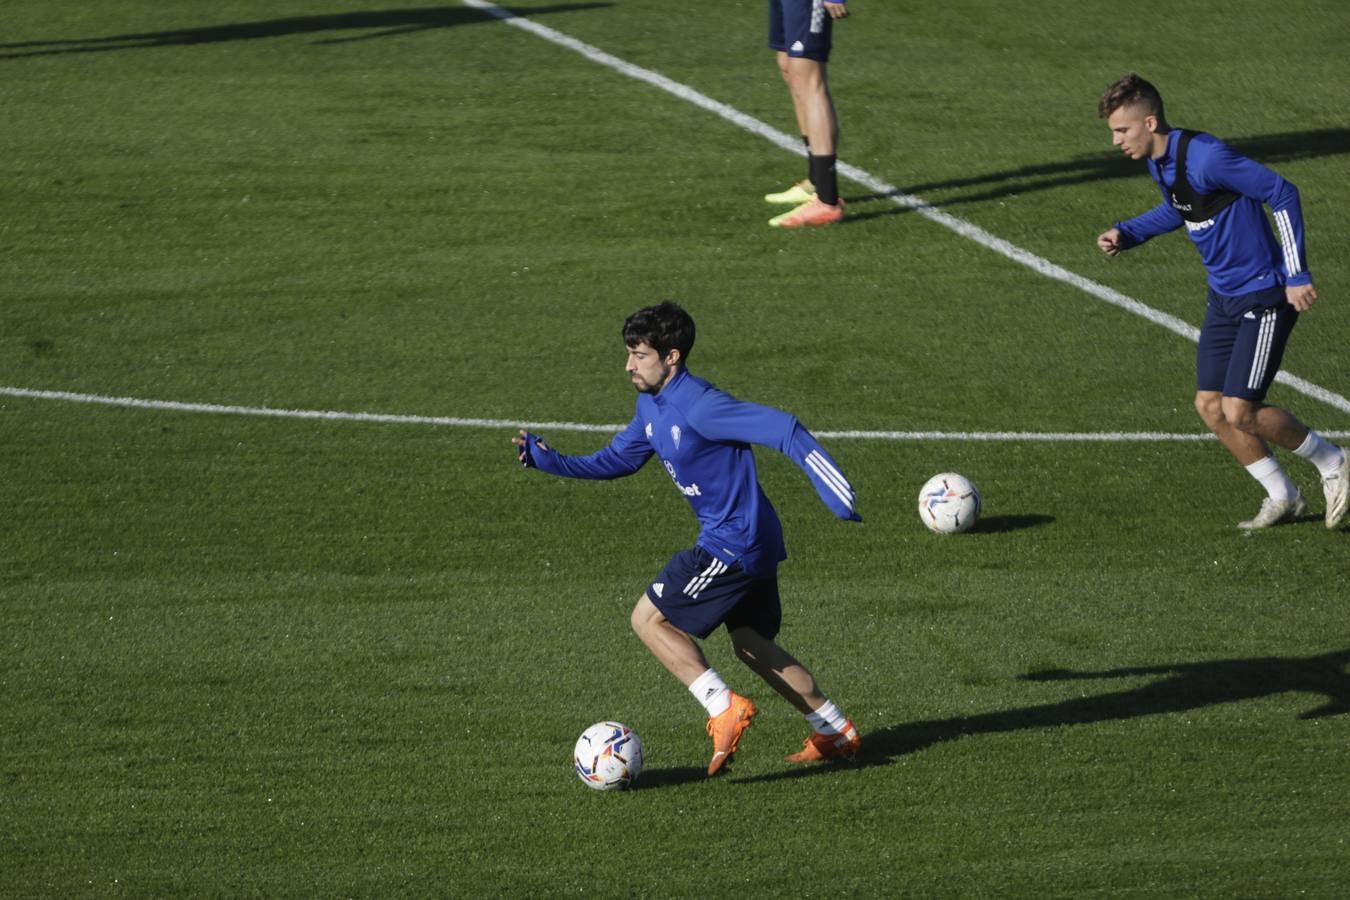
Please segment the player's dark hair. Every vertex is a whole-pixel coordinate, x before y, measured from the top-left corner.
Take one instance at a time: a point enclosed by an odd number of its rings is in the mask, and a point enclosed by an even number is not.
[[[1142,106],[1147,114],[1156,116],[1160,123],[1166,122],[1162,97],[1154,85],[1135,73],[1128,73],[1110,85],[1099,101],[1098,110],[1100,118],[1107,118],[1118,109],[1125,106],[1136,105]]]
[[[679,349],[682,362],[686,361],[692,349],[695,338],[695,326],[692,317],[681,307],[672,301],[666,300],[657,305],[639,309],[627,318],[623,327],[623,338],[626,346],[633,347],[644,342],[664,358],[671,349]]]

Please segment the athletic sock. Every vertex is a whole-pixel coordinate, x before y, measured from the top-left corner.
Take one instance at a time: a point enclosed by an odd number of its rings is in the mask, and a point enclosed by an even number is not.
[[[689,686],[688,690],[704,707],[710,718],[722,714],[730,705],[730,690],[714,669],[709,668],[696,678]]]
[[[1297,488],[1282,468],[1273,454],[1245,467],[1249,474],[1264,486],[1272,500],[1288,500],[1295,496],[1298,492]]]
[[[1302,445],[1293,451],[1296,455],[1309,461],[1316,466],[1324,478],[1331,477],[1338,472],[1344,456],[1344,451],[1336,445],[1329,442],[1310,429],[1306,438]]]
[[[813,712],[806,714],[808,722],[817,734],[830,735],[842,733],[848,725],[848,720],[832,702],[827,699],[824,703]]]
[[[839,201],[837,184],[836,163],[836,154],[818,155],[810,154],[809,159],[812,183],[815,187],[817,196],[820,201],[829,205],[837,205]]]
[[[813,172],[810,162],[810,143],[809,136],[803,134],[801,137],[807,152],[807,158],[808,166],[807,179],[810,183]]]

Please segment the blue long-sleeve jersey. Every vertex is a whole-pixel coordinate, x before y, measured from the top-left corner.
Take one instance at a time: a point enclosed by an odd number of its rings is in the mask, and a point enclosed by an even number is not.
[[[751,443],[769,447],[789,457],[807,473],[823,502],[841,519],[860,521],[854,490],[833,459],[795,417],[783,411],[736,399],[683,369],[657,395],[638,394],[634,419],[605,448],[586,456],[570,456],[536,446],[537,437],[529,434],[524,445],[533,465],[550,474],[589,479],[611,479],[636,473],[652,455],[658,456],[677,487],[692,507],[701,525],[698,545],[728,565],[738,563],[751,576],[770,576],[787,556],[779,517],[758,482]]]
[[[1123,247],[1129,248],[1185,225],[1208,273],[1208,285],[1222,295],[1235,296],[1280,285],[1304,285],[1312,282],[1306,263],[1303,216],[1297,188],[1275,172],[1243,156],[1213,136],[1196,132],[1187,150],[1186,175],[1194,189],[1203,194],[1226,190],[1241,195],[1230,205],[1205,222],[1188,222],[1169,204],[1167,186],[1176,182],[1176,150],[1182,131],[1174,128],[1168,135],[1167,150],[1160,158],[1148,160],[1149,172],[1162,191],[1164,202],[1150,211],[1115,225],[1123,235]],[[1281,238],[1277,241],[1262,206],[1269,205]]]

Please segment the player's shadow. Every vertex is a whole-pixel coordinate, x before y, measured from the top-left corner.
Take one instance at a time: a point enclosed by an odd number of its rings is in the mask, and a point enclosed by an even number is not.
[[[969,533],[1002,533],[1037,527],[1051,523],[1056,520],[1053,516],[1041,514],[1025,514],[1021,515],[984,517],[979,518]]]
[[[820,765],[738,779],[744,782],[762,782],[813,776],[873,765],[884,765],[945,742],[976,736],[1132,719],[1147,716],[1190,711],[1206,707],[1252,700],[1285,693],[1313,694],[1325,698],[1321,704],[1299,714],[1298,719],[1307,720],[1350,713],[1350,649],[1307,657],[1269,657],[1121,668],[1100,672],[1053,670],[1028,673],[1021,680],[1044,682],[1096,680],[1158,676],[1146,685],[1088,697],[1080,697],[1036,706],[944,719],[904,723],[863,734],[863,751],[858,761]]]
[[[42,56],[230,42],[302,35],[325,36],[314,43],[330,44],[360,41],[498,20],[492,14],[472,7],[440,5],[427,7],[298,16],[259,21],[88,38],[42,40],[0,44],[0,59],[18,59]],[[609,1],[560,4],[534,8],[520,14],[531,18],[548,14],[610,7]]]
[[[945,207],[998,199],[1050,189],[1124,178],[1136,178],[1145,173],[1144,164],[1124,158],[1119,152],[1104,152],[1077,156],[1063,161],[1026,166],[954,179],[927,182],[906,186],[893,192],[864,194],[845,198],[852,208],[905,195],[924,197],[930,207]],[[1350,128],[1325,129],[1251,136],[1226,141],[1238,152],[1266,165],[1273,166],[1295,160],[1350,154]],[[911,212],[915,206],[888,203],[885,208],[854,212],[844,219],[845,223]],[[947,191],[964,191],[953,196],[943,196]]]

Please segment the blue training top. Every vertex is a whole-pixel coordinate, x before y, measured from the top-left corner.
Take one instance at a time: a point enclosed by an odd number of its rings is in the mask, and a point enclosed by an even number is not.
[[[1124,250],[1185,225],[1208,273],[1208,285],[1220,295],[1235,296],[1282,285],[1306,285],[1312,282],[1306,263],[1303,220],[1298,189],[1274,171],[1239,154],[1216,137],[1196,132],[1188,147],[1185,174],[1196,191],[1205,194],[1227,190],[1241,195],[1230,205],[1204,222],[1189,222],[1168,202],[1168,185],[1175,184],[1177,145],[1183,130],[1174,128],[1168,135],[1167,149],[1160,158],[1147,160],[1150,174],[1162,190],[1164,202],[1150,211],[1115,225],[1122,232]],[[1261,205],[1269,205],[1281,237],[1277,241]]]
[[[605,448],[586,456],[569,456],[536,447],[536,435],[528,435],[525,444],[531,464],[550,474],[587,479],[609,479],[633,474],[655,453],[678,488],[689,501],[702,527],[697,544],[728,565],[739,563],[746,573],[757,578],[775,574],[778,562],[787,557],[779,517],[759,484],[751,443],[769,447],[789,457],[807,473],[823,502],[841,519],[862,521],[855,508],[855,492],[833,459],[795,417],[781,410],[741,401],[682,369],[657,395],[638,394],[634,419]]]

